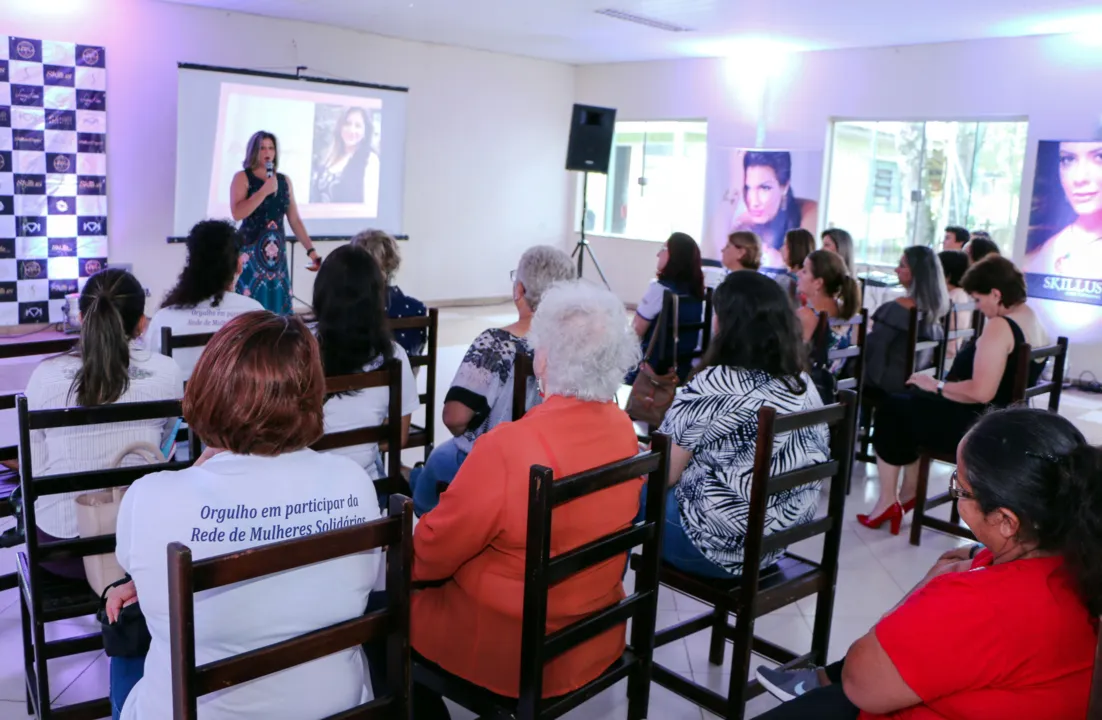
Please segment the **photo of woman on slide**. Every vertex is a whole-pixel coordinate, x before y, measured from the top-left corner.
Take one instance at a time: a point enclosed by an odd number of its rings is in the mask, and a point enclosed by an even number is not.
[[[763,247],[762,266],[766,268],[784,267],[781,251],[786,233],[791,229],[802,228],[815,232],[818,218],[818,203],[813,200],[796,198],[792,186],[792,157],[789,151],[764,151],[748,150],[737,153],[741,156],[741,168],[732,167],[729,188],[741,188],[741,198],[738,190],[729,190],[725,199],[736,213],[727,232],[744,231],[753,232],[761,238]],[[736,182],[736,174],[741,174],[741,182]]]
[[[1102,142],[1072,142],[1040,141],[1039,146],[1025,262],[1023,268],[1026,273],[1094,280],[1102,279]]]
[[[373,204],[378,192],[379,180],[379,158],[376,145],[375,126],[370,112],[366,108],[356,106],[346,107],[318,105],[315,110],[315,165],[312,173],[310,203],[334,203]]]

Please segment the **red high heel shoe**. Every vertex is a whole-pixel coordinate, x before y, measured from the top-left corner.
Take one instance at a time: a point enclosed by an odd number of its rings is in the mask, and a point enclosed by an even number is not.
[[[883,513],[875,518],[865,514],[861,514],[857,515],[857,519],[860,524],[871,529],[878,529],[883,525],[885,521],[890,521],[890,529],[893,536],[899,534],[904,512],[903,507],[897,502],[891,506]]]
[[[916,505],[916,498],[912,498],[911,500],[901,503],[902,510],[904,515],[909,512],[913,511]]]

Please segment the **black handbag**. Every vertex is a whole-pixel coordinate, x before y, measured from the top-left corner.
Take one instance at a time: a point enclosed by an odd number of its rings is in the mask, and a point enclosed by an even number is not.
[[[104,647],[107,657],[144,657],[148,652],[152,640],[145,619],[138,602],[123,607],[115,623],[109,623],[106,612],[106,596],[111,588],[130,582],[132,578],[128,575],[106,587],[102,594],[96,616],[101,626]]]

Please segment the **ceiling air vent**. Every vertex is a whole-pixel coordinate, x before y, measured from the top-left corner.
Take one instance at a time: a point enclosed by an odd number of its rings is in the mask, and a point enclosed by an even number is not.
[[[686,32],[691,31],[691,28],[686,27],[656,19],[638,15],[619,10],[609,8],[594,11],[598,14],[615,19],[633,23],[660,30],[671,32]]]

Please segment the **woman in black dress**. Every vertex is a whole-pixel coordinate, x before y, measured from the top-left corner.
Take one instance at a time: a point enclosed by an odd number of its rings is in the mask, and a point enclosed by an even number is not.
[[[260,130],[250,139],[242,171],[235,174],[231,184],[231,209],[234,220],[241,221],[239,232],[242,253],[244,257],[243,270],[235,289],[237,293],[255,299],[268,310],[283,315],[291,314],[292,310],[289,267],[287,262],[284,223],[285,217],[312,262],[309,270],[316,271],[320,266],[320,258],[302,222],[295,200],[292,184],[287,176],[278,173],[278,143],[273,134]]]

